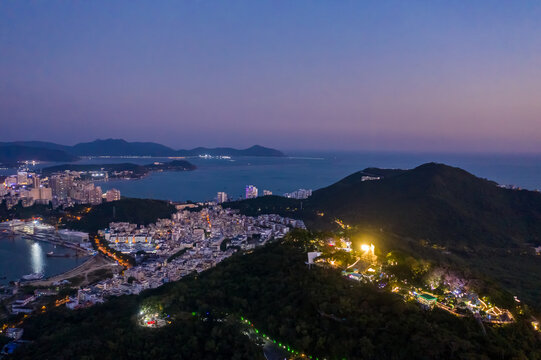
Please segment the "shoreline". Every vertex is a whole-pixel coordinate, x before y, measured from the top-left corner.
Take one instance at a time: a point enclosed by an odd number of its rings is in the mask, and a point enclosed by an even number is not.
[[[48,287],[52,285],[53,283],[76,278],[80,278],[81,283],[80,283],[75,286],[85,286],[93,282],[89,277],[93,273],[102,269],[111,268],[113,271],[119,267],[115,262],[107,258],[100,254],[96,254],[91,256],[81,264],[71,269],[59,274],[53,275],[45,279],[41,279],[32,281],[21,282],[19,286],[25,286]],[[74,286],[73,281],[68,286]]]
[[[52,236],[59,236],[56,234],[47,234],[48,238],[39,238],[35,235],[23,233],[16,231],[11,231],[8,233],[0,233],[0,239],[14,239],[18,237],[23,240],[32,240],[32,241],[48,243],[57,246],[74,251],[75,254],[68,256],[62,256],[58,258],[64,258],[81,259],[86,258],[81,264],[57,274],[52,274],[46,278],[28,281],[19,281],[22,279],[3,279],[9,282],[17,283],[21,286],[32,285],[37,282],[44,281],[48,281],[53,278],[61,277],[65,274],[68,274],[88,263],[91,260],[97,255],[92,253],[87,249],[81,247],[76,244],[64,242],[65,241],[50,238]],[[46,257],[50,257],[45,254]],[[50,258],[56,258],[55,256]]]

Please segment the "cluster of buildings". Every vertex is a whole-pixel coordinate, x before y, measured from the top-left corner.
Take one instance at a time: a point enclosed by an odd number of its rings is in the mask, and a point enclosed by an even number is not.
[[[80,172],[65,172],[51,175],[50,177],[44,176],[40,176],[36,173],[24,171],[20,171],[15,175],[7,176],[2,184],[0,184],[0,200],[4,201],[8,209],[20,203],[25,207],[31,206],[35,204],[47,204],[52,203],[54,207],[62,206],[67,207],[77,204],[88,204],[95,205],[100,204],[103,200],[110,201],[120,200],[120,191],[115,189],[111,189],[104,194],[100,186],[95,186],[94,183],[81,176]]]
[[[151,225],[143,226],[127,223],[110,223],[109,228],[101,231],[100,235],[106,239],[111,247],[125,253],[134,254],[143,252],[152,254],[136,266],[126,269],[123,273],[78,291],[77,296],[70,299],[66,306],[73,309],[87,306],[100,302],[107,296],[118,296],[128,294],[137,294],[146,289],[155,288],[165,283],[178,280],[191,273],[207,270],[230,256],[239,249],[250,250],[271,240],[284,237],[292,227],[305,228],[303,221],[286,218],[276,215],[263,215],[256,218],[241,215],[236,211],[216,205],[197,211],[184,210],[174,214],[171,219],[162,219]]]
[[[171,219],[160,219],[155,223],[146,226],[122,222],[116,222],[110,223],[109,228],[99,231],[99,235],[104,237],[108,241],[111,248],[127,254],[134,254],[142,251],[160,256],[168,256],[185,248],[214,248],[218,249],[226,244],[239,247],[245,250],[252,248],[254,244],[250,242],[264,243],[271,239],[282,238],[293,227],[304,228],[304,223],[299,220],[284,218],[277,215],[261,215],[257,217],[251,217],[239,214],[237,210],[223,209],[220,205],[206,207],[199,211],[182,210],[172,215]]]
[[[306,199],[312,195],[312,190],[310,189],[300,189],[293,192],[284,194],[284,197],[298,199]]]
[[[298,199],[306,199],[312,195],[312,189],[298,189],[298,190],[288,193],[283,194],[284,197]],[[256,186],[252,185],[246,185],[245,190],[245,194],[244,199],[251,199],[256,198],[260,195],[259,190]],[[221,204],[232,200],[232,198],[228,196],[228,194],[224,192],[218,192],[216,198],[216,203]],[[263,190],[262,196],[266,196],[273,195],[272,191],[268,190]]]

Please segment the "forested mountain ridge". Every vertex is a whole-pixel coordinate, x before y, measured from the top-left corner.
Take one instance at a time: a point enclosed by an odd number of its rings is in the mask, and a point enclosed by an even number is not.
[[[390,170],[370,168],[353,174],[327,187],[314,191],[312,196],[304,201],[275,197],[264,197],[226,204],[249,214],[261,212],[278,212],[302,218],[314,228],[331,228],[336,218],[351,226],[368,227],[448,246],[475,246],[508,247],[541,243],[541,193],[524,190],[513,190],[500,187],[494,182],[479,178],[461,169],[437,163],[428,163],[410,170]],[[366,180],[366,176],[381,177],[374,180]]]

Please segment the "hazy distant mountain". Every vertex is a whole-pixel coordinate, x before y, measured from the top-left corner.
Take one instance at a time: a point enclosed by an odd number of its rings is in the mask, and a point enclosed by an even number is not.
[[[77,160],[78,157],[61,150],[15,145],[0,145],[0,163],[10,163],[27,160],[61,162],[69,162]]]
[[[164,157],[209,155],[216,156],[257,156],[280,157],[286,156],[281,151],[256,145],[246,149],[236,149],[227,147],[217,148],[208,148],[200,147],[189,150],[176,150],[160,144],[151,142],[128,142],[122,139],[98,139],[91,142],[81,143],[71,146],[62,145],[48,142],[34,141],[22,141],[6,143],[0,143],[0,146],[21,146],[38,149],[46,149],[64,151],[73,155],[80,156],[145,156]]]
[[[72,147],[72,153],[83,156],[127,156],[131,155],[138,156],[166,156],[175,156],[176,154],[175,150],[160,144],[149,142],[128,142],[122,139],[108,139],[104,140],[98,139],[92,142],[82,143],[77,144]]]
[[[38,141],[18,141],[14,142],[0,142],[0,146],[13,146],[11,145],[19,146],[48,149],[65,151],[66,152],[70,152],[71,146],[62,145],[50,142]]]
[[[223,155],[228,156],[252,156],[275,157],[282,157],[286,155],[278,150],[257,145],[251,147],[246,149],[237,149],[224,147],[220,148],[209,148],[199,147],[194,149],[188,150],[178,150],[177,154],[180,156],[189,156],[206,155],[204,154],[215,156]]]

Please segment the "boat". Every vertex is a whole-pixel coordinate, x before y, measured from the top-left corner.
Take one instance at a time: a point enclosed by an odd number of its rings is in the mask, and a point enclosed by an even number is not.
[[[63,254],[57,254],[52,251],[51,251],[46,254],[47,257],[70,257],[70,254],[67,253]]]
[[[30,274],[22,276],[21,280],[26,281],[39,280],[43,278],[44,277],[43,273],[33,273],[31,274]]]

